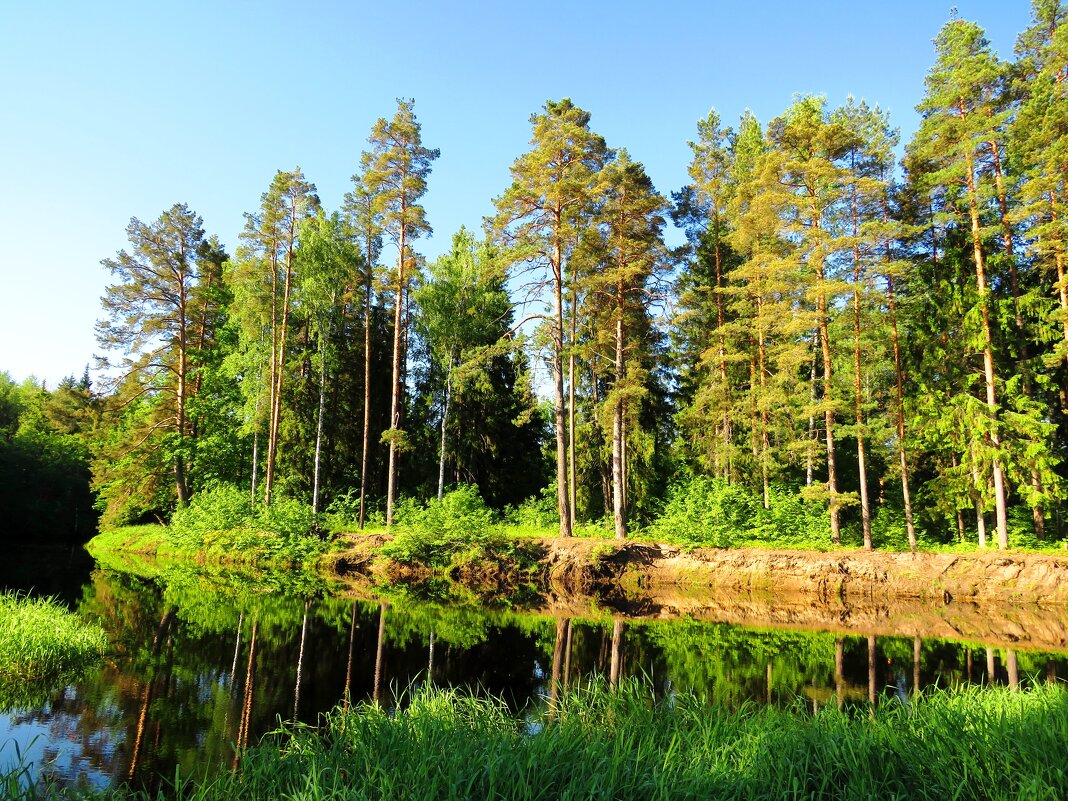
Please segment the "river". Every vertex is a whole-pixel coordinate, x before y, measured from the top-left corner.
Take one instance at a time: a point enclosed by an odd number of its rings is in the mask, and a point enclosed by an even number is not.
[[[332,596],[329,586],[305,576],[271,576],[266,589],[245,574],[207,575],[191,567],[133,571],[100,568],[78,548],[15,553],[0,568],[0,586],[59,598],[84,618],[103,624],[111,642],[109,656],[75,681],[0,712],[0,770],[14,765],[16,750],[33,763],[35,773],[48,772],[66,784],[101,786],[124,781],[153,791],[176,773],[191,777],[231,767],[240,750],[294,719],[311,725],[335,706],[374,699],[390,709],[427,682],[501,696],[518,712],[564,689],[640,676],[662,693],[693,689],[717,704],[732,708],[748,702],[812,709],[828,704],[850,706],[906,703],[916,688],[1044,682],[1068,678],[1068,653],[1017,650],[1014,642],[969,642],[926,636],[866,636],[849,633],[739,626],[721,622],[613,617],[591,608],[589,615],[563,618],[412,600],[400,588],[374,601]]]

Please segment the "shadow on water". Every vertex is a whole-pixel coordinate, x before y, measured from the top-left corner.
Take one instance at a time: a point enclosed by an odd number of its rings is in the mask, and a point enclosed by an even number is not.
[[[906,702],[919,689],[967,684],[1024,686],[1068,678],[1068,656],[923,637],[849,636],[688,620],[642,621],[514,614],[465,606],[441,606],[400,599],[367,601],[325,596],[314,581],[275,581],[269,593],[238,577],[209,577],[192,570],[174,570],[152,577],[99,569],[82,576],[77,594],[57,583],[43,591],[66,598],[80,614],[103,624],[112,643],[109,658],[74,684],[52,690],[36,706],[0,712],[0,742],[11,739],[30,749],[31,758],[66,782],[99,785],[124,781],[154,791],[179,768],[183,776],[195,776],[228,768],[265,733],[292,719],[312,724],[333,707],[373,700],[388,708],[402,702],[410,687],[427,682],[499,695],[517,712],[530,704],[554,704],[562,692],[604,676],[612,686],[631,676],[646,676],[660,693],[690,689],[718,704],[733,708],[751,702],[794,707],[800,698],[814,711],[827,704],[849,707]],[[0,770],[13,753],[0,750]]]

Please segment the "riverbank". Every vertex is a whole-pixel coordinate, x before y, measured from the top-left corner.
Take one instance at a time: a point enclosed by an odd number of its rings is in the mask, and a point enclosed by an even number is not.
[[[1068,605],[1068,556],[1000,551],[965,553],[910,553],[838,549],[830,551],[782,550],[750,548],[715,549],[701,548],[688,549],[657,543],[554,537],[517,540],[527,561],[534,560],[538,579],[545,590],[563,594],[621,591],[651,596],[680,590],[808,596],[826,602],[834,598],[858,601],[920,600],[946,603],[992,601]],[[324,567],[341,574],[354,571],[392,579],[431,574],[430,568],[416,564],[400,565],[382,552],[390,537],[380,533],[363,535],[345,534],[336,550],[321,560]],[[515,560],[510,554],[507,563],[482,567],[477,578],[506,580]],[[454,567],[449,574],[462,582],[466,572]]]
[[[869,552],[853,550],[684,549],[671,545],[579,538],[515,537],[503,547],[484,547],[445,565],[431,566],[388,556],[393,539],[383,532],[341,535],[324,551],[296,566],[330,587],[330,593],[387,602],[399,592],[425,598],[504,606],[558,618],[691,619],[751,626],[881,636],[920,636],[962,640],[989,646],[1068,651],[1068,557],[1020,552],[931,553]],[[258,562],[254,548],[230,554],[220,549],[179,552],[167,546],[162,526],[108,532],[91,541],[90,549],[101,563],[128,570],[161,558],[167,563],[194,563],[208,569],[249,569]],[[262,553],[258,561],[266,570],[279,567]]]

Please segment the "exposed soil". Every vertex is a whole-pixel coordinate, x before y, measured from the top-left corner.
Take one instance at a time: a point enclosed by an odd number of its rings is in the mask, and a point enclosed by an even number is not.
[[[683,549],[660,544],[629,542],[620,545],[604,540],[547,538],[530,542],[531,554],[538,560],[538,594],[527,606],[532,610],[555,616],[588,617],[602,615],[663,619],[682,617],[768,627],[828,630],[846,633],[965,639],[989,645],[1063,651],[1068,650],[1068,557],[1019,553],[917,554],[841,550],[830,552],[749,549]],[[384,538],[353,536],[330,567],[358,594],[371,594],[377,581],[419,583],[432,575],[424,567],[399,566],[377,555]],[[510,564],[485,565],[474,574],[454,574],[449,578],[483,596],[491,596],[495,581],[505,596],[514,582]]]

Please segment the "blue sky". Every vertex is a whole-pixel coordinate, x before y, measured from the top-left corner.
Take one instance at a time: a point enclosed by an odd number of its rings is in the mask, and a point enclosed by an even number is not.
[[[108,276],[98,262],[125,246],[125,228],[132,215],[149,222],[175,202],[187,202],[233,251],[245,212],[255,209],[275,170],[300,166],[328,208],[339,206],[375,118],[393,115],[397,97],[413,97],[426,146],[441,148],[424,202],[435,234],[420,247],[432,259],[462,224],[477,229],[509,181],[508,166],[528,146],[530,117],[546,100],[568,96],[592,114],[591,126],[614,147],[627,147],[665,194],[684,184],[696,122],[713,106],[731,123],[748,107],[764,122],[784,110],[795,94],[820,93],[835,105],[851,94],[887,108],[906,141],[915,129],[925,73],[933,60],[932,39],[949,16],[953,2],[906,0],[895,2],[630,2],[412,2],[395,6],[362,2],[21,2],[0,0],[0,368],[19,380],[33,373],[53,386],[64,374],[79,374],[97,350],[92,331]],[[955,0],[960,17],[981,23],[1000,56],[1010,58],[1016,35],[1031,19],[1028,0]]]

